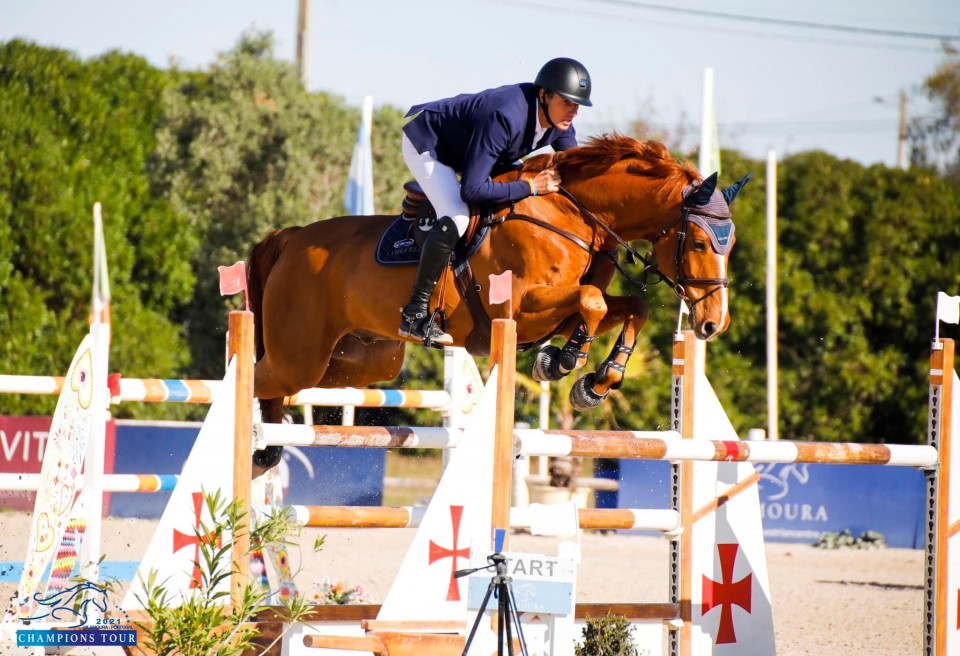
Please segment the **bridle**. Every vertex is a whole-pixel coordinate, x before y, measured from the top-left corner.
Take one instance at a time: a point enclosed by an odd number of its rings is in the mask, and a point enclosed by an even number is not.
[[[693,207],[684,205],[681,210],[681,216],[673,223],[659,232],[656,236],[649,240],[654,251],[658,241],[676,229],[677,239],[674,261],[676,276],[675,280],[663,273],[656,263],[653,252],[646,256],[642,255],[563,187],[559,187],[558,192],[573,203],[584,218],[610,235],[627,253],[628,261],[632,262],[641,261],[645,266],[639,279],[624,270],[617,257],[618,249],[604,251],[621,274],[644,292],[650,285],[662,281],[669,285],[680,300],[684,301],[691,310],[696,305],[722,289],[729,287],[729,278],[707,278],[685,277],[684,272],[684,247],[690,223],[692,210],[698,210],[694,215],[717,219],[730,219]],[[686,290],[690,287],[714,287],[710,291],[698,299],[694,300],[690,298]],[[584,249],[585,243],[578,238],[573,241]],[[655,275],[657,280],[648,283],[649,275]],[[585,247],[592,254],[601,252]]]

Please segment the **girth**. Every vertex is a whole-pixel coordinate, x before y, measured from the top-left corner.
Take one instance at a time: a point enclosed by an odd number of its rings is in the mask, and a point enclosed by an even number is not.
[[[486,215],[477,226],[478,239],[471,243],[471,254],[459,259],[459,249],[454,254],[454,275],[457,289],[468,308],[474,323],[474,328],[467,339],[466,346],[469,352],[476,355],[488,355],[492,326],[492,321],[487,313],[480,295],[482,287],[477,283],[469,262],[469,257],[476,252],[492,228],[509,220],[518,220],[528,222],[553,232],[574,243],[591,255],[591,261],[586,271],[580,280],[580,284],[588,284],[594,277],[599,260],[593,256],[600,254],[616,259],[616,248],[610,251],[598,251],[578,236],[542,220],[525,214],[519,214],[514,211],[514,204],[509,212],[501,216]],[[518,344],[518,350],[524,350],[536,346],[540,342]]]

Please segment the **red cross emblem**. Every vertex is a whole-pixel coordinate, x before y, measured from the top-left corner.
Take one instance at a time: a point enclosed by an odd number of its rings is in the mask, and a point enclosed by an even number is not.
[[[432,564],[438,560],[445,558],[451,558],[451,571],[446,601],[460,601],[459,588],[458,583],[454,576],[456,570],[457,558],[469,559],[469,547],[458,548],[459,529],[464,506],[450,506],[450,510],[453,532],[453,544],[452,548],[441,547],[430,539],[429,546],[429,559],[428,564]]]
[[[721,568],[721,579],[718,583],[703,575],[702,580],[702,616],[719,605],[721,614],[716,644],[737,643],[733,620],[732,607],[735,604],[749,613],[751,612],[752,583],[752,573],[739,581],[733,582],[733,570],[739,547],[737,543],[717,544]]]
[[[196,534],[196,531],[190,534],[184,533],[174,528],[173,543],[173,554],[179,551],[183,548],[192,545],[194,546],[193,570],[189,587],[191,589],[200,588],[202,581],[202,574],[200,570],[199,563],[200,556],[199,551],[201,541]],[[203,494],[200,492],[195,492],[191,494],[193,502],[195,522],[195,527],[198,531],[200,527],[203,499]],[[207,534],[203,539],[206,544],[212,539],[212,532]],[[217,547],[221,546],[218,539]]]

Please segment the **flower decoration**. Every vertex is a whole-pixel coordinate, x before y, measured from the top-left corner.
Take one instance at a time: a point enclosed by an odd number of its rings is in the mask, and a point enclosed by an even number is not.
[[[343,580],[334,580],[329,577],[325,577],[313,585],[317,591],[313,594],[312,599],[317,605],[333,605],[366,604],[371,603],[371,599],[363,587],[359,585],[351,586]]]

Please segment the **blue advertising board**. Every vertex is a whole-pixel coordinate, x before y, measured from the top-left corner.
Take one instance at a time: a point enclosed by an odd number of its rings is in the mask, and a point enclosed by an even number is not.
[[[875,465],[755,464],[760,476],[759,488],[764,538],[768,541],[813,544],[824,532],[838,532],[848,529],[856,538],[867,530],[880,532],[890,547],[924,548],[924,534],[926,486],[924,472],[912,468]],[[669,508],[670,464],[663,461],[603,460],[596,475],[619,480],[619,492],[597,493],[598,507],[643,508]]]
[[[309,448],[287,447],[284,451],[284,468],[289,474],[285,503],[305,505],[381,505],[386,461],[386,449],[336,448]],[[200,423],[146,422],[121,421],[117,422],[114,472],[133,474],[178,474],[182,469],[200,429]],[[112,495],[109,512],[113,516],[152,518],[161,516],[171,493],[118,493]]]

